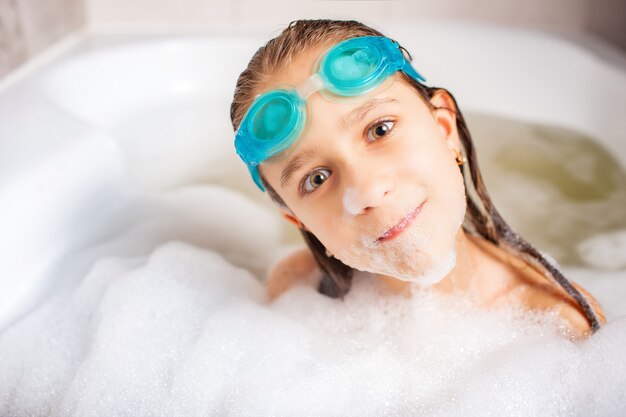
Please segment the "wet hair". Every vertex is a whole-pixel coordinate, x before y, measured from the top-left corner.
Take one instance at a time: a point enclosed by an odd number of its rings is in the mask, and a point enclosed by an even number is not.
[[[588,299],[538,250],[515,232],[505,221],[496,209],[486,189],[480,171],[474,145],[462,114],[453,96],[445,89],[423,85],[400,71],[401,79],[412,87],[430,108],[434,109],[430,100],[437,91],[443,90],[449,94],[455,105],[456,121],[463,152],[467,162],[459,167],[463,176],[466,192],[467,209],[462,226],[467,233],[478,235],[508,252],[519,257],[563,288],[581,307],[594,333],[605,320],[599,307],[592,308]],[[270,40],[255,53],[247,67],[239,76],[230,110],[232,124],[235,132],[255,96],[269,85],[273,74],[288,66],[299,53],[317,47],[334,44],[347,39],[364,36],[385,36],[378,31],[356,21],[320,20],[299,20],[291,22],[278,36]],[[351,287],[354,270],[336,258],[327,256],[325,247],[310,231],[299,229],[323,274],[317,291],[330,297],[343,299]],[[288,209],[287,205],[261,173],[261,180],[271,199],[281,206]],[[411,59],[410,54],[401,46],[402,51]]]

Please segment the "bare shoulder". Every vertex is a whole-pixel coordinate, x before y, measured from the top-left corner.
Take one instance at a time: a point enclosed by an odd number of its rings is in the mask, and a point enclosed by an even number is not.
[[[555,309],[559,314],[569,325],[573,339],[579,339],[591,335],[591,326],[582,308],[574,298],[549,277],[544,274],[541,270],[515,255],[489,242],[476,239],[477,243],[492,256],[507,266],[507,273],[506,288],[498,299],[501,303],[508,299],[514,299],[533,310],[540,310]],[[587,291],[575,282],[568,280],[583,296],[596,313],[601,325],[607,322],[603,311],[597,300]]]
[[[296,283],[300,282],[312,285],[317,282],[318,274],[319,269],[312,254],[308,248],[303,248],[290,254],[273,265],[269,270],[266,279],[266,291],[271,301],[289,289]]]
[[[549,309],[556,309],[560,316],[568,323],[572,339],[580,339],[585,338],[591,335],[591,325],[582,308],[575,299],[556,283],[552,282],[551,279],[529,265],[519,270],[518,277],[520,288],[523,288],[521,300],[531,308],[540,310]],[[569,281],[582,295],[597,315],[601,325],[606,323],[606,319],[603,311],[597,300],[586,290],[581,286],[571,280]]]

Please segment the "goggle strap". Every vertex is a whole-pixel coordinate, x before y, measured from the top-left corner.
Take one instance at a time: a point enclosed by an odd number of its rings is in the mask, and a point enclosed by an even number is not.
[[[319,73],[315,73],[300,85],[296,88],[296,92],[301,98],[305,100],[311,95],[315,92],[323,88],[324,86],[324,80],[320,77]]]
[[[252,177],[254,182],[257,186],[262,192],[265,192],[265,189],[262,183],[258,169],[258,165],[254,164],[256,165],[248,165],[248,169]]]
[[[395,70],[399,70],[403,72],[418,82],[424,82],[427,80],[414,69],[409,60],[405,56],[402,50],[397,42],[389,38],[379,38],[383,48],[387,51],[386,55],[392,57],[396,65],[399,65],[393,69]]]
[[[408,61],[405,61],[405,64],[401,70],[418,82],[424,82],[426,81],[424,77],[419,74]]]

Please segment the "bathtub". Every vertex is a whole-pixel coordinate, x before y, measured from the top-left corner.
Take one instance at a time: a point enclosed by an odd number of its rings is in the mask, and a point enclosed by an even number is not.
[[[0,335],[54,295],[77,287],[96,261],[109,256],[143,257],[165,242],[177,240],[220,252],[227,261],[260,279],[269,265],[298,243],[296,233],[281,222],[275,209],[255,188],[233,151],[229,109],[236,78],[265,36],[135,35],[92,34],[77,36],[53,54],[0,84],[0,254]],[[580,43],[544,33],[460,24],[423,24],[418,26],[396,25],[381,29],[400,42],[413,54],[414,64],[430,85],[441,85],[453,91],[464,112],[488,114],[567,128],[595,138],[626,172],[626,126],[626,68],[624,55],[598,43],[607,53],[598,55],[590,47],[595,41]],[[598,280],[584,279],[589,269],[578,275],[615,319],[625,313],[621,300],[626,291],[614,278],[625,274],[622,268],[616,271],[597,271]],[[256,218],[248,227],[252,238],[231,235],[232,226],[246,220],[235,214],[206,219],[198,202],[250,209]],[[214,184],[231,191],[213,201],[210,193],[196,193],[205,184]],[[264,236],[260,246],[253,236]]]

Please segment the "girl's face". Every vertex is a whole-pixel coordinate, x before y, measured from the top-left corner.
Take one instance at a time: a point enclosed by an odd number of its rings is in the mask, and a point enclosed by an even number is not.
[[[308,98],[308,125],[303,134],[287,151],[262,163],[261,173],[283,199],[291,211],[284,211],[285,217],[314,234],[334,256],[353,268],[391,276],[399,279],[429,283],[440,281],[454,266],[456,233],[462,233],[461,226],[466,209],[463,179],[455,159],[460,148],[454,112],[444,109],[431,110],[411,87],[396,73],[392,86],[382,86],[359,101],[345,102],[331,102],[317,92]],[[315,60],[327,47],[310,50],[302,54],[286,69],[274,75],[267,91],[282,83],[297,86],[311,75]],[[440,90],[431,101],[432,105],[454,110],[454,103],[448,94]]]

